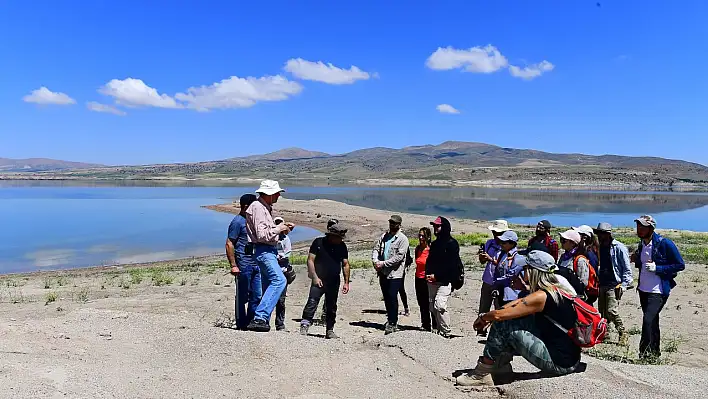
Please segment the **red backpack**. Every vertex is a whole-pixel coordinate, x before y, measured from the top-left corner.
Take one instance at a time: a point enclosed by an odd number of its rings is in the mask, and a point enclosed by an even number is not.
[[[584,258],[587,263],[589,271],[588,284],[585,288],[585,293],[590,296],[597,297],[599,296],[599,280],[595,269],[591,266],[588,258],[582,255],[574,257],[573,268],[576,276],[578,272],[578,262],[580,258]]]
[[[572,296],[561,291],[558,291],[563,297],[571,301],[577,315],[577,320],[574,327],[568,330],[563,327],[549,316],[545,317],[570,337],[576,345],[585,348],[589,348],[603,342],[607,333],[607,320],[601,317],[600,313],[594,308],[576,296]]]

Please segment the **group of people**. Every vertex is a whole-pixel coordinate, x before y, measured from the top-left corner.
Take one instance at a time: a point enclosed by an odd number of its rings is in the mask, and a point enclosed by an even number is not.
[[[685,269],[684,261],[674,243],[656,232],[656,221],[648,214],[635,219],[639,248],[630,255],[626,246],[614,238],[611,224],[600,222],[595,229],[585,225],[559,233],[560,246],[553,236],[551,223],[546,220],[539,221],[534,235],[523,250],[517,249],[519,238],[505,220],[496,220],[488,227],[493,237],[479,248],[479,261],[485,265],[479,302],[478,316],[473,325],[478,335],[487,337],[484,351],[473,371],[456,378],[458,386],[493,385],[491,374],[510,372],[512,356],[521,356],[544,372],[560,375],[574,372],[580,362],[580,349],[567,333],[576,323],[575,297],[593,306],[597,300],[599,313],[617,328],[620,345],[626,345],[628,336],[619,312],[619,304],[625,292],[633,286],[633,265],[639,272],[638,288],[643,315],[640,357],[660,356],[659,315],[667,301],[677,273]],[[241,211],[230,224],[225,250],[237,280],[236,328],[263,332],[270,331],[270,315],[276,310],[276,329],[284,329],[286,287],[296,276],[289,262],[291,247],[287,234],[296,226],[272,215],[272,207],[283,191],[277,181],[265,180],[257,191],[258,197],[249,193],[240,198]],[[443,337],[451,337],[451,321],[447,305],[450,295],[464,283],[464,271],[459,244],[451,234],[452,226],[447,218],[439,217],[418,231],[418,243],[411,257],[409,240],[401,229],[403,221],[400,215],[391,215],[387,230],[376,239],[371,255],[372,264],[378,276],[386,310],[385,335],[398,331],[398,296],[403,294],[405,314],[409,314],[404,286],[405,276],[409,266],[415,263],[415,288],[423,331],[436,331]],[[350,289],[350,268],[345,240],[347,229],[335,219],[328,221],[325,236],[316,238],[310,247],[307,262],[308,275],[311,280],[309,295],[302,313],[300,332],[307,335],[322,297],[327,339],[338,338],[334,331],[339,291],[346,295]]]

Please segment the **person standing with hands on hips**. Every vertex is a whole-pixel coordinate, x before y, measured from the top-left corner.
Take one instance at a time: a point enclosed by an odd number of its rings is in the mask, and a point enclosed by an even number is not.
[[[651,215],[643,215],[636,219],[637,235],[641,240],[638,249],[632,256],[632,260],[640,271],[638,287],[641,307],[643,312],[642,331],[639,352],[641,358],[660,358],[660,333],[659,314],[667,302],[671,289],[676,286],[675,279],[680,271],[685,270],[685,264],[676,246],[670,239],[663,237],[655,232],[657,222]]]

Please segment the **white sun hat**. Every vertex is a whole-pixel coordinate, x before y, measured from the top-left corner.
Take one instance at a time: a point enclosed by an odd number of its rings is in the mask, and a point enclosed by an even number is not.
[[[589,237],[592,237],[594,233],[592,228],[590,226],[586,225],[582,225],[577,227],[573,227],[573,230],[577,231],[580,234],[585,235]]]
[[[500,220],[493,220],[492,225],[488,226],[488,229],[493,232],[502,233],[509,230],[508,222],[505,220]]]
[[[256,191],[257,194],[273,195],[277,193],[284,192],[285,190],[281,188],[278,182],[273,180],[262,180],[260,187]]]

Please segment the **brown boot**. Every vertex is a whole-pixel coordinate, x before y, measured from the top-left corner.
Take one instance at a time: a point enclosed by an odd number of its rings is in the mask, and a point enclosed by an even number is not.
[[[495,365],[487,365],[480,360],[474,370],[470,373],[462,375],[456,378],[456,385],[468,387],[481,386],[494,386],[494,382],[492,378],[492,374],[495,370]]]

